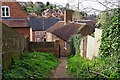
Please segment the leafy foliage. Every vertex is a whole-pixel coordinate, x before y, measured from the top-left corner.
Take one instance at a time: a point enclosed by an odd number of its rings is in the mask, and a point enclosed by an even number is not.
[[[48,2],[46,2],[46,4],[42,4],[38,6],[33,3],[31,5],[28,6],[22,6],[25,11],[29,13],[36,13],[37,15],[42,15],[42,12],[47,9],[57,10],[57,7],[59,7],[59,9],[61,9],[61,10],[65,8],[63,6],[60,7],[59,6],[54,5]],[[61,8],[63,8],[61,9]]]
[[[79,54],[80,52],[80,45],[82,37],[80,34],[75,34],[77,35],[72,35],[70,38],[70,42],[71,54]]]
[[[88,59],[84,59],[78,54],[73,57],[70,57],[68,60],[68,73],[74,77],[81,78],[106,78],[119,79],[120,77],[119,73],[120,73],[119,69],[120,65],[119,63],[120,61],[119,62],[120,55],[119,57],[120,51],[120,29],[119,24],[120,26],[119,18],[120,20],[120,13],[119,15],[120,7],[119,9],[115,9],[111,12],[113,12],[111,15],[103,28],[102,38],[101,40],[100,53],[100,57],[96,58],[93,58],[90,62]]]
[[[36,52],[34,53],[28,53],[24,54],[21,60],[19,61],[15,61],[15,62],[8,71],[3,71],[3,79],[9,80],[10,79],[20,79],[18,78],[23,79],[35,79],[44,78],[48,78],[50,76],[51,70],[55,69],[55,68],[58,64],[58,62],[56,58],[51,54],[45,53]]]
[[[120,78],[118,70],[118,67],[115,67],[118,65],[117,62],[116,58],[119,56],[115,56],[111,58],[110,56],[106,58],[102,58],[102,57],[91,59],[93,60],[84,59],[78,54],[73,57],[68,58],[68,70],[67,68],[68,73],[71,77],[80,78],[97,78],[95,79],[100,78],[118,78],[118,79]]]
[[[120,52],[120,24],[119,20],[120,18],[120,14],[119,13],[120,9],[116,9],[118,10],[114,10],[114,12],[110,18],[109,18],[107,23],[106,24],[106,25],[103,29],[102,37],[101,42],[100,51],[101,55],[105,56],[110,55],[119,54]]]

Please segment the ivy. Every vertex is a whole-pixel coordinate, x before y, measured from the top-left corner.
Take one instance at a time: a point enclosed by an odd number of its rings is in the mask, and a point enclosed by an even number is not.
[[[104,56],[116,54],[120,53],[120,26],[119,28],[120,22],[119,23],[120,16],[119,11],[120,9],[117,9],[113,11],[113,13],[109,19],[108,19],[106,24],[105,27],[103,27],[102,39],[101,40],[100,52],[102,56]]]

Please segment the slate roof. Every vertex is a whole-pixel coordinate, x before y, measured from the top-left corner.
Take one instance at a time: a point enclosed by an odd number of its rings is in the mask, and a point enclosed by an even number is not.
[[[28,25],[28,21],[26,20],[0,20],[0,22],[4,23],[5,24],[10,27],[30,27]]]
[[[59,21],[59,19],[51,18],[30,18],[28,25],[33,28],[31,29],[34,31],[41,31],[45,30],[49,28]],[[44,25],[44,30],[43,28]]]

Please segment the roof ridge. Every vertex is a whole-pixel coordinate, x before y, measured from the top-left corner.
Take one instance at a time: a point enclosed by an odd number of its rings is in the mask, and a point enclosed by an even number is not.
[[[69,22],[72,23],[84,25],[87,25],[87,23],[85,23],[79,22],[81,23],[77,22]]]

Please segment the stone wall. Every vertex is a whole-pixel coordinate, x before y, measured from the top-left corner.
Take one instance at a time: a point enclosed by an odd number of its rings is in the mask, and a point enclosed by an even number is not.
[[[2,30],[2,31],[1,30],[0,33],[1,31],[2,33],[2,66],[3,70],[7,70],[10,66],[14,60],[19,60],[21,56],[24,51],[27,51],[28,47],[28,44],[27,39],[23,38],[25,37],[23,36],[22,35],[11,28],[3,24],[2,25],[2,26],[0,26],[1,27],[2,27]]]

